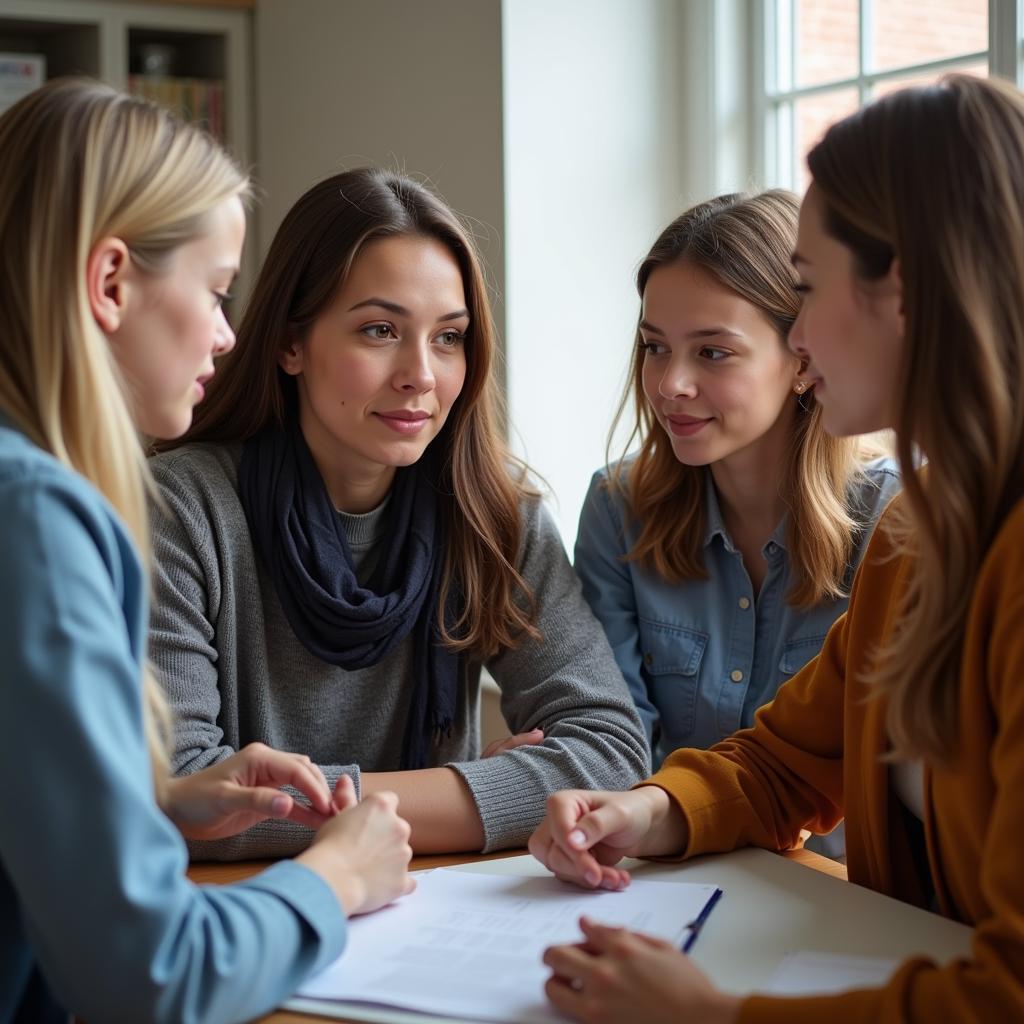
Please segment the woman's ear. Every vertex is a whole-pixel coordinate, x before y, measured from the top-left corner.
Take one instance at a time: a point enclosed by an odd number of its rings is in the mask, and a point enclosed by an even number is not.
[[[128,300],[127,278],[131,267],[131,258],[127,246],[121,239],[114,237],[105,237],[95,244],[88,256],[86,270],[86,283],[89,306],[98,325],[106,335],[114,335],[123,323]]]
[[[278,352],[278,363],[285,373],[292,376],[298,376],[303,371],[303,342],[292,335],[285,347]]]

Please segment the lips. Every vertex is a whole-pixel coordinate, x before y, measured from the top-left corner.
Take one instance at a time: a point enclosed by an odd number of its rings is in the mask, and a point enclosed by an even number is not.
[[[200,401],[205,397],[206,386],[215,374],[211,371],[210,373],[202,375],[195,380],[195,384],[198,390]]]
[[[666,419],[667,428],[675,437],[683,437],[690,436],[699,432],[712,421],[712,417],[697,417],[679,414],[667,414]]]
[[[375,413],[377,416],[388,419],[401,420],[411,422],[428,419],[430,414],[423,410],[408,410],[400,409],[398,410],[384,411]]]
[[[430,418],[430,414],[423,410],[412,410],[400,409],[373,413],[383,425],[401,436],[412,436],[417,434],[423,429]]]

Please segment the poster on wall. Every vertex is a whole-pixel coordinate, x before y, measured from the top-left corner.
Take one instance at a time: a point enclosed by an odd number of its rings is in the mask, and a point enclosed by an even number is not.
[[[45,57],[41,55],[0,52],[0,114],[30,92],[42,85],[45,79]]]

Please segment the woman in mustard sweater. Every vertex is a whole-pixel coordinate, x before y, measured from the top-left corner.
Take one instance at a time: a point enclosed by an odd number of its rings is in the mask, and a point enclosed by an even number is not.
[[[580,1020],[821,1021],[1021,1020],[1024,1016],[1024,877],[1018,844],[1024,831],[1024,393],[1024,96],[1005,83],[951,75],[941,85],[896,93],[833,126],[807,158],[813,180],[801,210],[795,262],[805,295],[789,344],[806,359],[829,432],[843,436],[894,427],[905,490],[880,523],[855,581],[847,614],[834,625],[820,653],[757,715],[756,724],[707,751],[677,750],[645,785],[628,793],[565,792],[555,795],[529,847],[554,873],[590,887],[621,888],[629,876],[615,865],[622,856],[692,856],[750,845],[779,850],[796,846],[801,827],[825,832],[846,814],[849,880],[975,926],[972,955],[940,968],[923,957],[907,961],[884,987],[818,997],[741,999],[718,992],[684,956],[666,943],[585,924],[586,945],[550,949],[548,995],[558,1008]]]

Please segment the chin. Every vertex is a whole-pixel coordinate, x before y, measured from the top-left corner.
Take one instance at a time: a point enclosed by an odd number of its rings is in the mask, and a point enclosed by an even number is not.
[[[145,422],[139,423],[139,428],[143,433],[156,440],[172,440],[180,437],[185,434],[192,424],[193,412],[190,405],[187,409],[168,412],[157,412],[146,418]]]
[[[718,457],[709,453],[705,450],[687,449],[679,450],[681,449],[673,445],[673,452],[677,460],[680,464],[696,468],[704,467],[716,461]]]

